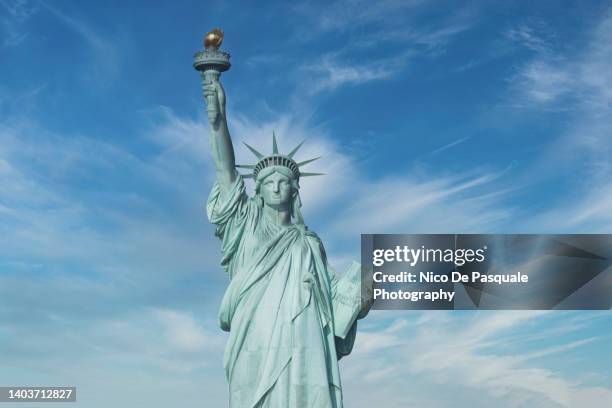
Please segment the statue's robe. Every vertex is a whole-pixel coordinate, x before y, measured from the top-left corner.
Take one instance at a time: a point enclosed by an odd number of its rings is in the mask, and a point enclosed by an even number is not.
[[[222,266],[229,275],[230,283],[224,296],[219,314],[221,328],[230,332],[224,356],[224,365],[229,383],[230,408],[342,408],[342,395],[338,364],[338,358],[350,353],[355,339],[356,323],[354,318],[339,337],[334,329],[335,320],[332,302],[337,281],[334,274],[328,267],[323,246],[317,235],[302,226],[279,226],[267,220],[260,203],[246,195],[242,177],[238,176],[230,190],[221,195],[218,183],[214,186],[207,204],[207,211],[210,221],[217,225],[216,234],[222,241]]]

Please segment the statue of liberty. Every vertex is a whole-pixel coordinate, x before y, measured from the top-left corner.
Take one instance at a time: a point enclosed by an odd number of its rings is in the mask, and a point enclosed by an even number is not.
[[[228,129],[225,106],[226,97],[218,74],[229,67],[229,55],[218,50],[222,37],[221,30],[215,30],[206,36],[206,51],[196,54],[196,68],[202,71],[203,88],[211,130],[210,142],[216,173],[216,180],[207,203],[207,216],[216,226],[216,236],[222,240],[222,266],[229,276],[230,282],[221,304],[219,315],[220,327],[230,333],[224,356],[224,365],[229,383],[229,405],[233,408],[342,408],[342,391],[337,360],[351,352],[355,340],[357,319],[365,316],[371,303],[361,301],[360,266],[356,263],[339,279],[329,267],[322,241],[305,224],[300,209],[300,179],[317,173],[303,173],[300,168],[316,159],[298,162],[294,158],[301,144],[286,154],[280,154],[275,134],[272,138],[272,155],[265,155],[247,145],[258,161],[252,165],[236,165],[232,140]],[[247,197],[244,178],[254,178],[255,192],[253,197]],[[238,173],[236,167],[249,169],[250,173],[245,175]],[[227,61],[224,69],[218,67],[225,54]]]

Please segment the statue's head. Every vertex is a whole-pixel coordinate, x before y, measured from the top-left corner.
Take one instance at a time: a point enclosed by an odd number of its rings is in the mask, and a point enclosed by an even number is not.
[[[257,157],[258,161],[255,165],[238,165],[235,167],[252,169],[252,174],[242,175],[246,178],[253,178],[255,181],[255,195],[261,199],[262,204],[275,208],[282,209],[289,209],[298,223],[303,223],[299,207],[302,205],[299,197],[299,181],[300,177],[319,175],[321,173],[305,173],[300,171],[300,167],[313,161],[319,158],[296,162],[293,158],[293,156],[301,146],[303,142],[286,155],[279,153],[275,135],[273,133],[273,155],[265,156],[252,147],[245,143],[246,147]]]
[[[266,168],[258,174],[256,181],[255,191],[261,198],[264,204],[274,208],[287,209],[293,202],[299,191],[299,185],[297,180],[291,171],[285,167],[281,166],[273,166]]]

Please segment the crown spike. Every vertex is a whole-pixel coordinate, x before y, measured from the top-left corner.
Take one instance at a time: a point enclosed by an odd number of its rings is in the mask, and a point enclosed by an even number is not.
[[[238,168],[254,169],[255,167],[255,165],[246,165],[236,164],[235,167]]]
[[[244,145],[259,159],[265,158],[263,157],[265,156],[252,147],[245,142],[243,142]]]
[[[304,144],[305,140],[304,140],[296,146],[291,152],[287,154],[287,157],[292,158],[295,153],[300,149],[303,144]]]
[[[312,159],[311,159],[300,162],[297,163],[298,167],[300,167],[317,160],[320,159],[320,156]]]
[[[276,138],[275,133],[273,130],[273,154],[278,154],[278,147]]]
[[[304,177],[315,176],[325,175],[325,173],[304,173],[300,172],[300,177]]]
[[[256,177],[252,174],[241,174],[241,176],[245,179],[253,179]]]

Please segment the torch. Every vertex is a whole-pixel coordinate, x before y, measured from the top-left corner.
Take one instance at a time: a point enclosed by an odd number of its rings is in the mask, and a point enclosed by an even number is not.
[[[223,40],[223,30],[216,28],[207,33],[204,39],[204,50],[196,52],[194,59],[194,68],[199,71],[202,78],[206,83],[211,83],[219,80],[220,73],[228,70],[231,65],[229,61],[230,54],[219,49]],[[210,95],[206,97],[207,99],[207,110],[210,122],[215,124],[220,111],[220,107],[216,107],[217,102],[214,95]]]

